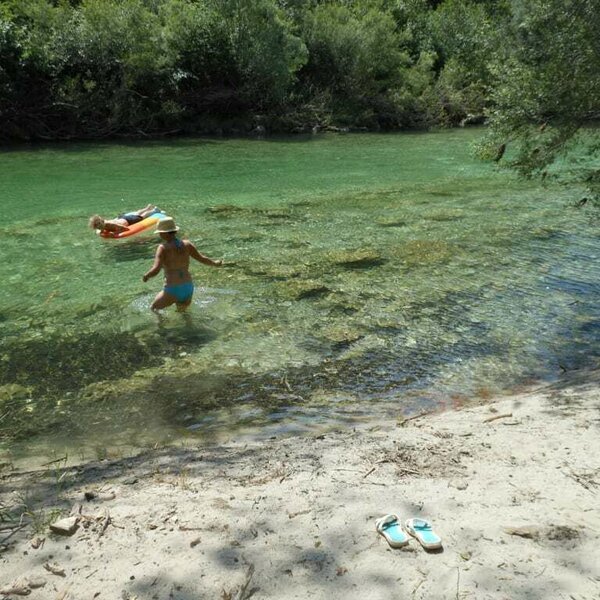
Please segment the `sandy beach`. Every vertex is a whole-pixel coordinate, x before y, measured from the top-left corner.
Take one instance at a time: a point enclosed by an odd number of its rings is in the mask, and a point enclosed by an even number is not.
[[[129,458],[33,472],[16,471],[9,465],[3,466],[0,505],[0,597],[69,600],[158,600],[315,598],[322,599],[589,599],[600,598],[600,374],[577,373],[559,382],[472,408],[407,419],[377,421],[351,429],[251,443],[234,441],[195,449],[160,449]],[[375,528],[375,519],[388,513],[429,519],[443,541],[443,551],[426,552],[414,538],[402,549],[392,549]],[[48,525],[70,516],[71,534],[52,533]]]

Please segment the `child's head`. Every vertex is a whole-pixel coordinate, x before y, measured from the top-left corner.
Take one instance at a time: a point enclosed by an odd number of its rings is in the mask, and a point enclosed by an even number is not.
[[[103,218],[102,218],[98,215],[93,215],[89,220],[89,227],[93,229],[102,230],[104,229],[105,222]]]

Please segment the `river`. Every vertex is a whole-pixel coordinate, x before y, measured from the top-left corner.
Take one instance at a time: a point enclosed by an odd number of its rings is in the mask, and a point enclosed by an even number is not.
[[[266,139],[191,139],[128,143],[72,143],[5,149],[0,152],[1,237],[0,260],[0,460],[31,456],[44,460],[67,453],[98,457],[156,444],[212,439],[216,436],[277,435],[344,425],[376,414],[398,415],[477,402],[532,381],[556,378],[562,371],[589,365],[598,358],[599,310],[599,233],[590,212],[572,207],[581,193],[572,187],[521,180],[492,164],[477,161],[470,150],[482,132],[476,129],[424,134],[358,134]],[[193,265],[197,291],[188,316],[170,312],[159,322],[148,307],[161,285],[160,277],[143,284],[141,276],[151,265],[157,238],[152,234],[121,241],[102,240],[86,227],[90,214],[110,216],[154,202],[174,218],[202,253],[227,261],[222,269]]]

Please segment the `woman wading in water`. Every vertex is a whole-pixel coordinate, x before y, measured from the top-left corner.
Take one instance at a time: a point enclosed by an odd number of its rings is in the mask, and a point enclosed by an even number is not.
[[[193,243],[186,239],[180,240],[175,236],[179,229],[172,218],[167,217],[158,222],[156,231],[164,241],[157,249],[153,266],[142,278],[145,283],[164,269],[165,284],[163,290],[159,292],[151,306],[152,311],[161,310],[173,304],[177,304],[177,310],[183,311],[190,305],[194,291],[194,287],[189,268],[190,257],[204,264],[217,267],[222,266],[223,260],[215,261],[199,253]]]

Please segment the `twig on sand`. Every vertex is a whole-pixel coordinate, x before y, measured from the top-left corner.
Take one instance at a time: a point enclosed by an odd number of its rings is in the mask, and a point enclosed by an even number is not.
[[[48,466],[57,463],[65,461],[69,458],[68,457],[66,454],[65,456],[42,464],[41,466]]]
[[[401,421],[398,421],[397,426],[400,427],[404,426],[407,422],[426,416],[434,413],[436,411],[432,410],[428,410],[430,411],[425,411],[415,415],[405,418]]]
[[[259,589],[255,587],[248,590],[248,588],[254,574],[255,568],[253,564],[250,564],[246,575],[244,583],[240,586],[237,592],[229,592],[222,590],[221,596],[222,600],[247,600]]]
[[[23,527],[24,526],[21,522],[21,524],[8,525],[1,527],[0,528],[0,532],[9,531],[11,531],[17,528]]]
[[[536,575],[535,576],[536,578],[539,577],[546,571],[547,565],[544,565],[544,566],[540,572]]]
[[[425,579],[421,579],[417,585],[415,587],[412,592],[413,598],[418,589],[425,581]]]
[[[112,520],[108,511],[106,511],[105,514],[103,523],[100,531],[98,535],[98,539],[100,539],[103,535],[110,524],[111,524]]]
[[[164,518],[162,519],[163,523],[164,523],[169,520],[172,516],[176,514],[177,510],[176,509],[172,509],[172,510],[168,512]]]
[[[255,568],[253,564],[250,564],[246,576],[246,580],[239,590],[235,600],[246,600],[251,597],[255,590],[253,589],[248,590],[248,587],[251,581],[254,574]]]
[[[570,473],[565,473],[571,478],[578,483],[588,491],[594,493],[592,489],[592,485],[597,485],[595,481],[590,477],[583,474],[576,473],[572,470],[570,470]]]
[[[512,417],[514,415],[511,413],[506,413],[504,414],[496,415],[483,420],[484,423],[488,423],[497,420],[497,419],[506,418]]]
[[[407,474],[421,475],[422,473],[423,472],[417,470],[406,467],[401,466],[397,466],[398,471]]]
[[[10,534],[9,534],[1,540],[0,541],[0,545],[4,544],[5,542],[17,532],[27,526],[27,523],[24,523],[13,528]]]
[[[70,585],[68,586],[60,592],[58,594],[56,597],[56,600],[64,600],[69,592],[71,586]]]
[[[457,566],[457,575],[456,594],[456,600],[459,600],[459,596],[460,580],[460,567]]]
[[[522,395],[531,395],[548,389],[553,387],[555,384],[553,383],[549,383],[532,389],[522,393],[524,394]]]
[[[376,468],[374,465],[364,476],[363,474],[363,478],[365,478],[377,469]]]
[[[305,515],[303,514],[308,514],[312,511],[309,509],[305,510],[304,510],[292,513],[288,513],[288,518],[291,519],[295,518],[296,516]]]

